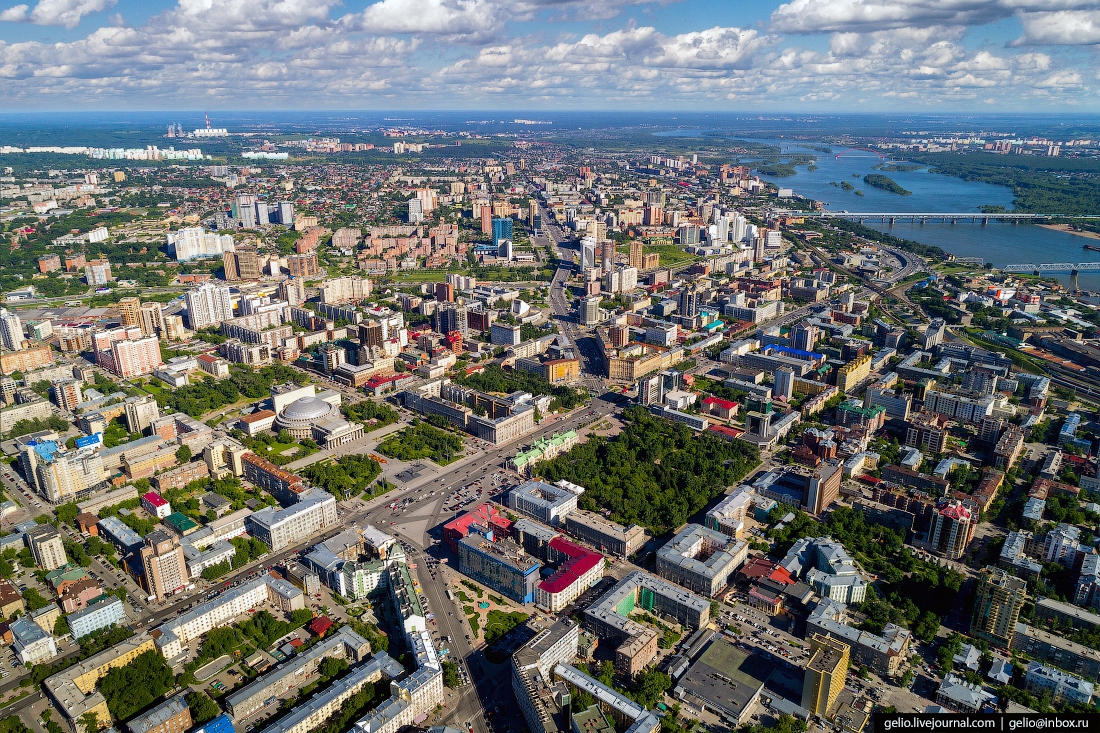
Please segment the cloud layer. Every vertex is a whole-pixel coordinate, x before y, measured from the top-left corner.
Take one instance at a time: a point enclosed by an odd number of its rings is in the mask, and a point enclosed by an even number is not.
[[[149,108],[200,102],[205,106],[243,107],[546,106],[663,108],[670,103],[735,110],[753,106],[891,109],[993,106],[1034,109],[1036,104],[1097,107],[1100,0],[793,0],[778,7],[765,24],[707,25],[675,35],[629,19],[649,0],[512,0],[377,0],[360,11],[346,11],[338,0],[184,0],[138,27],[104,17],[117,0],[41,0],[0,10],[0,37],[7,22],[89,28],[83,36],[68,42],[0,41],[0,77],[15,108],[124,105]],[[979,47],[968,41],[968,29],[996,23],[1017,23],[1018,36],[1008,45]],[[542,20],[540,36],[515,35],[517,22]],[[557,19],[591,24],[592,32],[571,36]]]

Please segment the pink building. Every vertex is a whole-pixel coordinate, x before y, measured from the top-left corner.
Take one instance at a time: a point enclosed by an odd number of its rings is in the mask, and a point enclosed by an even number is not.
[[[121,378],[130,378],[152,373],[163,364],[158,337],[151,336],[146,338],[118,341],[113,342],[108,350],[97,352],[97,363]]]

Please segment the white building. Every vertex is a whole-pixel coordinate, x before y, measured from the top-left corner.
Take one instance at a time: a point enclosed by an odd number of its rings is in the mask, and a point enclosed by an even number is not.
[[[285,509],[267,507],[255,512],[246,519],[246,526],[250,534],[264,542],[276,552],[301,541],[325,528],[333,526],[337,522],[336,501],[333,496],[319,489],[313,489],[300,495],[298,502]]]
[[[219,257],[225,252],[234,250],[234,241],[231,235],[219,235],[213,232],[206,232],[203,227],[190,227],[181,229],[176,232],[169,232],[167,236],[167,243],[172,250],[177,261],[185,261],[196,258]]]
[[[57,648],[53,637],[42,629],[26,615],[11,622],[9,626],[13,636],[13,646],[20,661],[26,665],[36,664],[48,661],[57,655]]]
[[[217,285],[213,283],[205,283],[186,293],[188,321],[192,330],[196,330],[228,320],[233,318],[233,309],[229,286],[224,285]]]

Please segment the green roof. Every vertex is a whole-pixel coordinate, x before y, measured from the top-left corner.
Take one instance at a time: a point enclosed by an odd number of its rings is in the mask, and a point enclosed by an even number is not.
[[[181,535],[191,532],[198,528],[198,524],[186,516],[179,512],[174,512],[161,521]]]
[[[75,582],[89,575],[83,568],[70,563],[47,573],[45,577],[56,590],[62,583],[68,581]]]

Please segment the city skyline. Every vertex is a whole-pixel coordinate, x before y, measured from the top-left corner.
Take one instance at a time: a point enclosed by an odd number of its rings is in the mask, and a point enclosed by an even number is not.
[[[113,110],[220,109],[668,109],[667,104],[683,105],[684,111],[855,111],[1098,112],[1100,0],[995,0],[979,3],[957,0],[744,2],[615,0],[604,4],[571,0],[351,0],[237,0],[215,3],[204,0],[45,0],[11,4],[0,4],[0,67],[13,111],[81,109]]]

